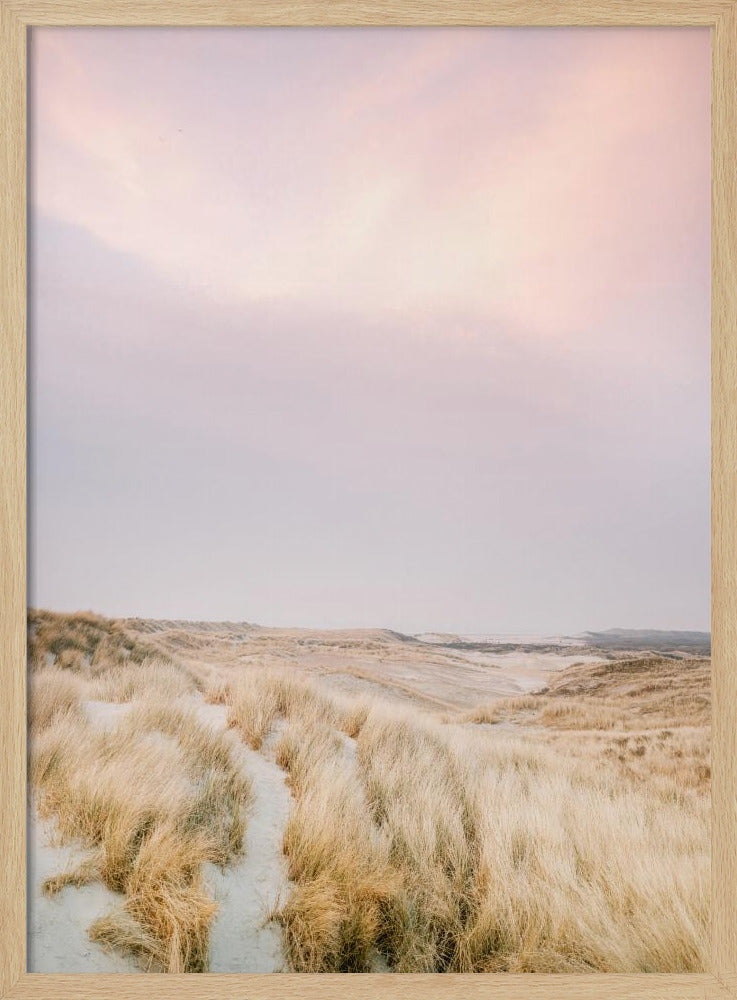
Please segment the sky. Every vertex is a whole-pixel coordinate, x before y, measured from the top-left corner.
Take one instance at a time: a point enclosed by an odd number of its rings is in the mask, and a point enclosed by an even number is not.
[[[59,610],[93,609],[111,615],[248,621],[279,626],[396,628],[402,631],[569,633],[613,627],[709,628],[710,44],[707,29],[235,29],[33,28],[30,43],[29,604]]]

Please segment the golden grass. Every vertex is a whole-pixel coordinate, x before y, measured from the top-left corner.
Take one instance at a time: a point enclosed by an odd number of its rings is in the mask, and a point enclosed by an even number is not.
[[[602,761],[615,767],[623,780],[633,781],[660,801],[678,799],[693,792],[708,792],[710,777],[710,663],[702,658],[673,659],[651,655],[609,661],[602,664],[578,664],[552,675],[550,686],[544,693],[504,699],[457,716],[455,721],[477,723],[511,722],[521,736],[553,748],[562,756]]]
[[[583,730],[600,730],[623,729],[627,727],[628,719],[627,714],[613,705],[603,704],[593,704],[575,700],[559,700],[545,705],[540,714],[538,720],[541,725],[553,728]]]
[[[307,715],[333,722],[337,721],[336,710],[331,699],[319,692],[311,682],[295,673],[274,669],[247,668],[243,670],[229,686],[226,695],[229,708],[228,725],[237,729],[245,741],[255,750],[259,749],[277,717],[282,716],[288,718]]]
[[[389,839],[372,823],[360,778],[345,741],[338,731],[358,732],[368,715],[369,704],[334,699],[323,693],[310,680],[285,670],[255,668],[246,670],[224,690],[229,707],[229,721],[254,749],[258,749],[278,718],[289,720],[275,747],[276,762],[287,771],[296,802],[284,833],[284,850],[288,859],[290,879],[295,883],[292,895],[274,914],[284,928],[286,950],[293,969],[305,972],[365,972],[380,945],[388,914],[401,887],[401,874],[389,864]]]
[[[42,892],[48,896],[54,896],[67,886],[80,887],[101,879],[101,852],[98,851],[84,858],[73,869],[67,869],[47,878],[42,885]]]
[[[88,698],[112,702],[128,702],[139,699],[160,698],[173,700],[194,693],[197,689],[197,684],[190,674],[170,661],[153,656],[145,659],[141,663],[129,662],[116,662],[110,665],[103,671],[95,673],[88,682],[86,687]]]
[[[619,706],[628,715],[628,728],[648,728],[660,723],[674,725],[709,725],[711,709],[710,684],[710,660],[702,658],[675,659],[652,655],[613,660],[599,664],[582,664],[570,667],[552,676],[545,697],[550,700],[578,698],[592,705],[603,702]]]
[[[708,803],[703,799],[666,803],[622,780],[619,773],[594,761],[568,759],[545,747],[516,742],[506,737],[498,747],[481,740],[478,733],[456,733],[456,755],[465,762],[464,784],[473,795],[479,856],[474,899],[466,942],[468,967],[482,971],[696,971],[705,967],[708,921]]]
[[[391,862],[403,878],[404,891],[395,913],[384,946],[392,968],[401,972],[470,971],[461,954],[462,938],[473,886],[477,855],[476,828],[468,787],[447,741],[448,729],[410,712],[373,711],[358,736],[358,752],[373,823],[389,838]]]
[[[277,915],[284,928],[286,949],[293,969],[303,972],[366,972],[383,936],[387,918],[401,890],[401,875],[390,863],[388,839],[371,822],[359,777],[333,728],[315,718],[293,722],[284,732],[276,749],[277,762],[288,771],[297,800],[284,834],[284,848],[289,864],[289,876],[295,883],[295,890]]]
[[[96,921],[90,929],[91,939],[137,954],[150,964],[172,973],[207,971],[209,927],[218,906],[207,895],[202,884],[201,868],[205,861],[212,860],[212,843],[206,832],[188,830],[187,819],[159,822],[143,840],[133,859],[122,889],[128,895],[124,907]]]
[[[353,729],[343,710],[332,723],[304,696],[287,708],[293,720],[277,744],[277,762],[287,770],[297,800],[283,841],[295,890],[281,911],[290,961],[297,971],[366,971],[378,953],[398,972],[452,972],[698,971],[704,968],[708,933],[708,801],[676,772],[645,779],[646,769],[657,769],[655,747],[631,753],[642,775],[608,756],[611,717],[603,705],[548,713],[558,744],[548,745],[544,721],[534,712],[536,739],[438,721],[413,709],[400,710],[376,703],[371,711],[358,710],[358,762],[334,728]],[[608,728],[593,735],[605,743],[583,749],[559,742],[579,735],[568,729],[572,718],[586,729],[600,721]],[[535,696],[524,696],[511,707],[517,713],[541,707]],[[641,747],[644,733],[628,736]]]
[[[339,727],[345,734],[354,739],[358,736],[367,720],[373,704],[366,698],[360,698],[354,701],[345,699],[336,702],[336,707],[339,714]]]
[[[61,716],[83,717],[83,710],[81,704],[81,685],[77,677],[54,667],[48,667],[30,675],[28,689],[28,722],[31,733],[42,729]]]
[[[129,937],[132,917],[140,926],[141,942],[133,950],[143,953],[148,947],[148,964],[172,971],[201,971],[207,968],[207,931],[216,906],[206,897],[201,880],[201,868],[205,860],[223,864],[240,849],[243,833],[243,807],[248,799],[249,787],[231,758],[225,738],[199,725],[194,718],[163,705],[133,714],[108,733],[95,730],[85,722],[62,715],[40,732],[34,743],[31,766],[33,783],[41,790],[41,811],[55,814],[62,837],[79,839],[83,844],[99,850],[99,876],[110,889],[127,894],[123,913],[113,914],[91,929],[94,937],[116,943],[115,928],[121,920]]]
[[[228,705],[228,725],[254,749],[271,753],[266,739],[279,721],[276,761],[286,771],[295,802],[282,840],[294,889],[277,910],[291,967],[302,972],[367,972],[380,960],[395,972],[687,972],[704,970],[708,933],[709,802],[709,665],[707,660],[643,656],[575,666],[551,676],[548,690],[437,717],[410,704],[400,709],[375,699],[330,695],[296,668],[243,664],[234,651],[222,666],[208,657],[206,637],[172,628],[168,648],[180,645],[187,660],[160,654],[153,636],[95,616],[53,616],[42,611],[33,615],[29,637],[29,720],[33,733],[30,772],[43,811],[55,814],[62,837],[79,839],[91,852],[81,867],[47,882],[46,892],[97,878],[126,895],[123,906],[90,929],[95,940],[137,954],[145,969],[204,971],[214,905],[203,889],[201,870],[206,860],[225,865],[240,848],[249,787],[231,758],[230,735],[213,733],[182,707],[182,699],[204,689],[206,701]],[[133,703],[125,716],[108,732],[89,725],[82,704],[85,698]]]
[[[501,699],[491,703],[477,705],[471,710],[459,716],[449,715],[445,716],[445,721],[462,721],[480,724],[494,724],[508,719],[523,712],[539,709],[542,704],[538,696],[531,695]]]
[[[32,673],[29,685],[29,716],[32,732],[29,778],[38,792],[40,813],[54,815],[62,839],[78,841],[92,851],[76,869],[47,880],[43,889],[48,893],[100,878],[110,889],[126,894],[123,906],[91,926],[92,939],[137,954],[144,968],[176,972],[206,971],[209,927],[217,906],[206,894],[202,881],[202,866],[206,861],[224,865],[241,850],[244,828],[244,811],[250,799],[250,785],[233,758],[231,739],[200,724],[193,712],[182,709],[174,699],[193,688],[192,678],[169,663],[146,659],[141,663],[111,662],[103,673],[84,668],[82,674],[58,667],[47,667]],[[98,697],[141,698],[111,730],[93,727],[87,719],[80,698],[93,692]],[[57,648],[57,661],[63,658],[64,649]]]
[[[519,697],[507,698],[488,704],[478,706],[460,716],[446,715],[446,721],[462,721],[480,724],[494,724],[507,721],[518,721],[559,730],[594,730],[629,729],[637,725],[637,721],[627,709],[629,707],[599,699],[569,697],[554,699],[547,695],[527,695]]]
[[[120,621],[102,617],[91,612],[81,612],[73,614],[61,614],[30,609],[28,615],[28,661],[31,669],[53,664],[64,669],[85,670],[91,677],[108,667],[128,663],[140,663],[155,655],[159,660],[170,659],[156,644],[128,631]],[[47,657],[51,658],[52,664],[47,663]]]

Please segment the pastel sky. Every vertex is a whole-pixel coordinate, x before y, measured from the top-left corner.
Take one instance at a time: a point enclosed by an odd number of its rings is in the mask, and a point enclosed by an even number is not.
[[[710,47],[707,29],[44,29],[32,30],[30,49],[30,604],[58,609],[92,608],[112,615],[243,620],[276,625],[393,627],[405,631],[568,632],[611,627],[709,628],[709,169]]]

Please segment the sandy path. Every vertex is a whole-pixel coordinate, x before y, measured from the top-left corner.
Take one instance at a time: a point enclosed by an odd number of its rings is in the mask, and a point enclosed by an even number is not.
[[[245,745],[231,730],[232,752],[252,784],[254,799],[248,813],[243,855],[224,869],[212,864],[205,865],[203,871],[207,888],[219,907],[211,928],[209,972],[277,972],[286,970],[281,927],[273,921],[267,921],[268,913],[289,894],[286,864],[282,849],[283,832],[291,807],[291,797],[285,782],[285,774],[271,758],[277,726],[260,753]],[[195,709],[200,723],[221,731],[227,730],[227,706],[206,704],[201,696],[182,699],[182,707]],[[87,701],[85,707],[92,722],[109,729],[131,708],[129,703],[122,704]]]
[[[34,808],[30,805],[28,815],[28,893],[30,902],[27,931],[27,968],[30,973],[136,973],[141,971],[134,961],[115,953],[107,952],[89,939],[87,931],[92,922],[123,902],[124,897],[112,892],[99,882],[77,888],[68,885],[52,898],[42,895],[41,886],[45,879],[73,867],[85,854],[80,848],[69,845],[59,846],[53,823],[39,818]]]
[[[267,919],[274,907],[285,900],[290,890],[282,844],[284,828],[291,808],[291,797],[285,782],[285,774],[270,757],[276,734],[275,730],[263,746],[263,753],[255,751],[238,740],[233,749],[240,757],[244,771],[251,779],[254,797],[248,816],[243,856],[224,870],[212,864],[205,865],[205,879],[212,896],[220,905],[211,929],[210,940],[210,972],[266,973],[287,971],[281,926]],[[198,703],[198,713],[201,721],[217,728],[226,728],[227,707]]]
[[[219,906],[210,934],[210,972],[257,973],[287,971],[281,926],[267,919],[270,912],[289,895],[290,887],[282,844],[284,828],[293,803],[282,771],[273,760],[273,748],[280,726],[276,727],[260,752],[253,751],[232,732],[232,751],[252,784],[254,799],[248,814],[243,856],[224,869],[212,864],[204,865],[204,877],[209,890]],[[39,820],[34,811],[29,814],[29,880],[28,969],[35,972],[141,972],[134,961],[103,950],[88,939],[88,928],[94,920],[125,900],[98,882],[79,888],[67,887],[51,900],[43,896],[39,887],[46,878],[72,867],[83,856],[79,848],[55,845],[53,824]],[[112,703],[87,700],[84,707],[92,724],[110,729],[131,709],[131,703]],[[184,700],[184,706],[194,708],[201,723],[222,731],[227,730],[227,707],[207,704],[199,697]]]

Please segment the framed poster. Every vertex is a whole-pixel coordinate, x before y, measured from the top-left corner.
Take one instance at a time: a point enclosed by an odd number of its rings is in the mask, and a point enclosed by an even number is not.
[[[3,4],[3,318],[3,996],[144,995],[154,975],[156,996],[528,995],[706,997],[735,993],[734,635],[734,327],[735,15],[732,3],[622,6],[383,5],[47,5]]]

